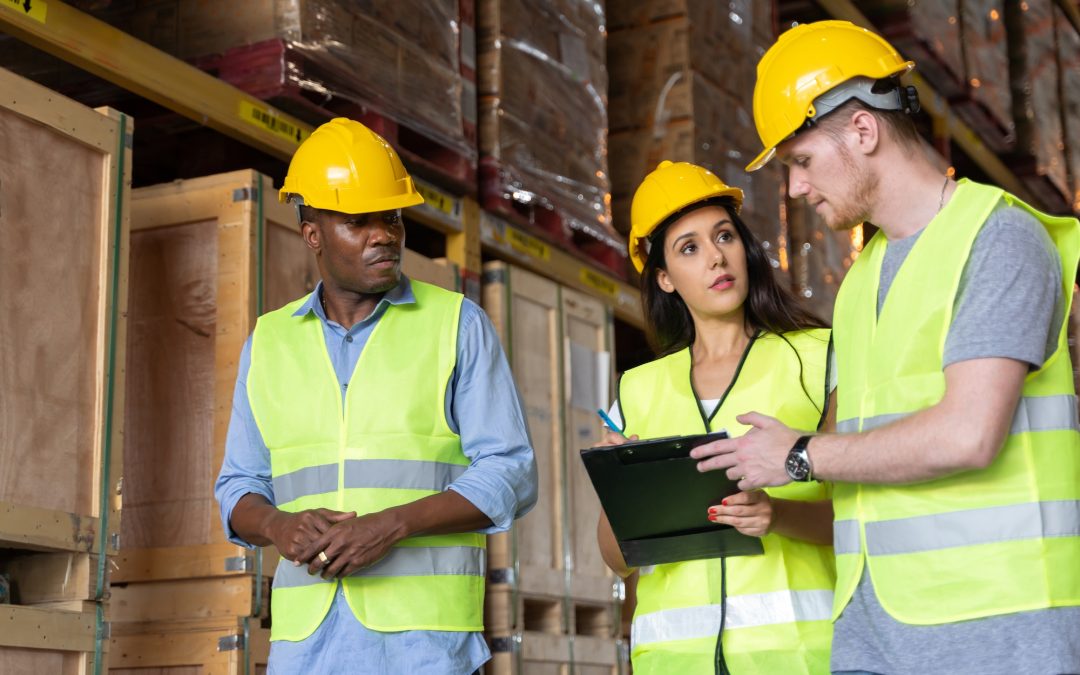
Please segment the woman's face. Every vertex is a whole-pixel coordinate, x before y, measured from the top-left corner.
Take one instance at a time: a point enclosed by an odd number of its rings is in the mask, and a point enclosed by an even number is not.
[[[669,293],[677,292],[695,317],[718,317],[740,311],[747,297],[749,285],[745,247],[727,209],[721,206],[706,206],[692,211],[669,226],[664,238],[664,262],[666,269],[657,269],[657,283],[662,290]]]

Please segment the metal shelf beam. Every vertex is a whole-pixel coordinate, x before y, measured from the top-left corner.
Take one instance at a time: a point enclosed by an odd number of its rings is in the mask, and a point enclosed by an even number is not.
[[[0,0],[0,30],[164,107],[273,156],[287,161],[302,141],[314,128],[237,88],[58,0]],[[416,181],[429,203],[409,210],[408,216],[447,235],[449,260],[466,272],[465,284],[479,280],[481,247],[505,257],[515,257],[499,241],[481,236],[481,212],[474,199],[451,196],[420,180]],[[614,307],[617,315],[640,327],[640,304],[635,289],[609,274],[577,260],[565,252],[548,248],[555,265],[528,265],[541,274],[567,285],[600,297]],[[515,241],[523,241],[529,236],[523,233]]]

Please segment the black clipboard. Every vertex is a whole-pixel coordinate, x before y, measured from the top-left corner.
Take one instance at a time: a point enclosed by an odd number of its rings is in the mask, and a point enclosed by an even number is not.
[[[710,523],[707,518],[707,509],[725,497],[740,492],[736,482],[729,480],[723,471],[698,472],[697,461],[688,455],[694,447],[728,437],[725,431],[709,434],[661,438],[628,442],[622,445],[584,449],[580,451],[585,467],[607,515],[626,562],[631,567],[708,558],[763,554],[763,547],[760,538],[744,535],[729,526]]]

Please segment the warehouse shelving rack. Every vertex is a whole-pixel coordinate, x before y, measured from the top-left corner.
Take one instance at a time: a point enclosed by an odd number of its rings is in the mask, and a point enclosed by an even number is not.
[[[0,0],[0,32],[5,32],[82,69],[179,114],[280,159],[287,160],[313,128],[306,123],[122,31],[57,0],[22,2]],[[446,236],[448,259],[462,271],[464,291],[478,299],[482,252],[521,264],[565,285],[599,297],[611,306],[618,318],[639,328],[642,324],[638,290],[622,280],[540,240],[501,219],[482,213],[474,198],[453,196],[430,184],[420,182],[428,203],[407,213],[410,218]]]

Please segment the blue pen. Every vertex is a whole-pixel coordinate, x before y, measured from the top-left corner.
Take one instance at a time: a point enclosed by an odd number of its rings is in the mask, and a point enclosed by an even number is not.
[[[618,434],[622,434],[622,432],[615,424],[611,418],[601,409],[597,409],[598,414],[608,428],[614,432]]]

